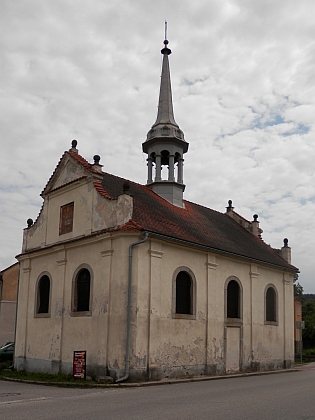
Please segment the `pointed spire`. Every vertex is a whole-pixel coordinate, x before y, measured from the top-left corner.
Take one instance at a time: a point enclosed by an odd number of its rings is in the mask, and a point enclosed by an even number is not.
[[[185,141],[183,132],[175,121],[174,116],[172,100],[172,96],[169,61],[168,56],[172,53],[168,46],[169,41],[166,38],[164,42],[164,47],[161,51],[163,58],[160,89],[158,111],[156,120],[147,134],[147,139],[143,144],[143,151],[148,154],[148,148],[151,143],[162,138],[171,138],[180,143],[183,144],[183,152],[186,153],[188,149],[188,143]]]
[[[188,151],[188,144],[184,138],[184,134],[175,121],[173,110],[169,60],[168,56],[172,53],[168,46],[168,41],[165,34],[164,48],[161,51],[163,59],[158,110],[156,121],[147,134],[147,139],[142,145],[143,152],[148,154],[148,174],[147,183],[152,189],[156,193],[174,205],[181,207],[183,206],[183,194],[185,187],[183,180],[183,155]],[[163,166],[167,169],[162,171]]]
[[[155,123],[152,128],[159,124],[170,124],[174,125],[179,128],[175,121],[174,116],[172,100],[171,82],[170,75],[169,61],[168,57],[171,53],[171,50],[167,46],[170,41],[166,40],[164,42],[164,48],[160,51],[163,55],[163,59],[161,79],[159,99],[158,110],[157,118]]]

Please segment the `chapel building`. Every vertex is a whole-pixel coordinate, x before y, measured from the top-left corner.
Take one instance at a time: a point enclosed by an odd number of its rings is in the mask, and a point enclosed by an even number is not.
[[[103,171],[99,156],[95,155],[92,164],[79,154],[76,140],[72,140],[72,148],[64,153],[42,193],[43,205],[35,222],[30,219],[24,233],[22,253],[18,256],[20,271],[16,337],[15,366],[18,370],[72,373],[74,351],[86,351],[87,375],[111,376],[115,382],[210,375],[289,368],[294,360],[293,313],[293,276],[299,270],[291,264],[291,251],[286,238],[282,249],[274,249],[263,241],[257,214],[250,222],[238,214],[230,201],[224,213],[184,200],[184,154],[189,150],[184,134],[174,118],[170,78],[168,41],[164,41],[162,71],[157,118],[141,147],[148,156],[147,184],[141,185]]]

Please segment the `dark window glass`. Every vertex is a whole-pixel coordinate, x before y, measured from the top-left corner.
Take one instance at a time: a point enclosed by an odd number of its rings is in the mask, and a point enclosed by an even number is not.
[[[45,275],[39,280],[38,287],[38,297],[39,301],[38,308],[38,313],[48,313],[49,311],[50,288],[50,281],[49,276]]]
[[[187,272],[181,271],[176,278],[176,313],[181,314],[192,314],[192,281],[190,276]]]
[[[90,272],[86,269],[81,269],[77,276],[76,285],[76,299],[77,303],[76,308],[77,311],[89,311],[90,301]]]
[[[266,321],[270,321],[275,322],[276,320],[276,294],[275,290],[271,287],[270,286],[267,290],[266,295]]]
[[[240,289],[239,285],[235,280],[231,280],[228,284],[227,291],[227,317],[230,318],[240,318]]]

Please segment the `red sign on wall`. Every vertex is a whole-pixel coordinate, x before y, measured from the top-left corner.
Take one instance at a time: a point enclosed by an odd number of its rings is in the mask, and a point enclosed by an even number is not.
[[[74,351],[73,358],[73,377],[75,378],[82,379],[86,379],[86,351]]]

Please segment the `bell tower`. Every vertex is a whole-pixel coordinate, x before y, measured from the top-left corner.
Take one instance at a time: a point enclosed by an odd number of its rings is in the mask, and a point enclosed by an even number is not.
[[[185,187],[183,180],[183,155],[188,151],[188,144],[184,138],[184,134],[175,121],[174,116],[172,100],[171,84],[169,62],[168,56],[172,53],[168,46],[168,41],[164,40],[164,47],[161,51],[163,58],[159,100],[157,118],[147,135],[146,141],[142,145],[143,150],[148,156],[148,175],[147,184],[156,193],[174,205],[181,207],[183,206],[183,194]]]

